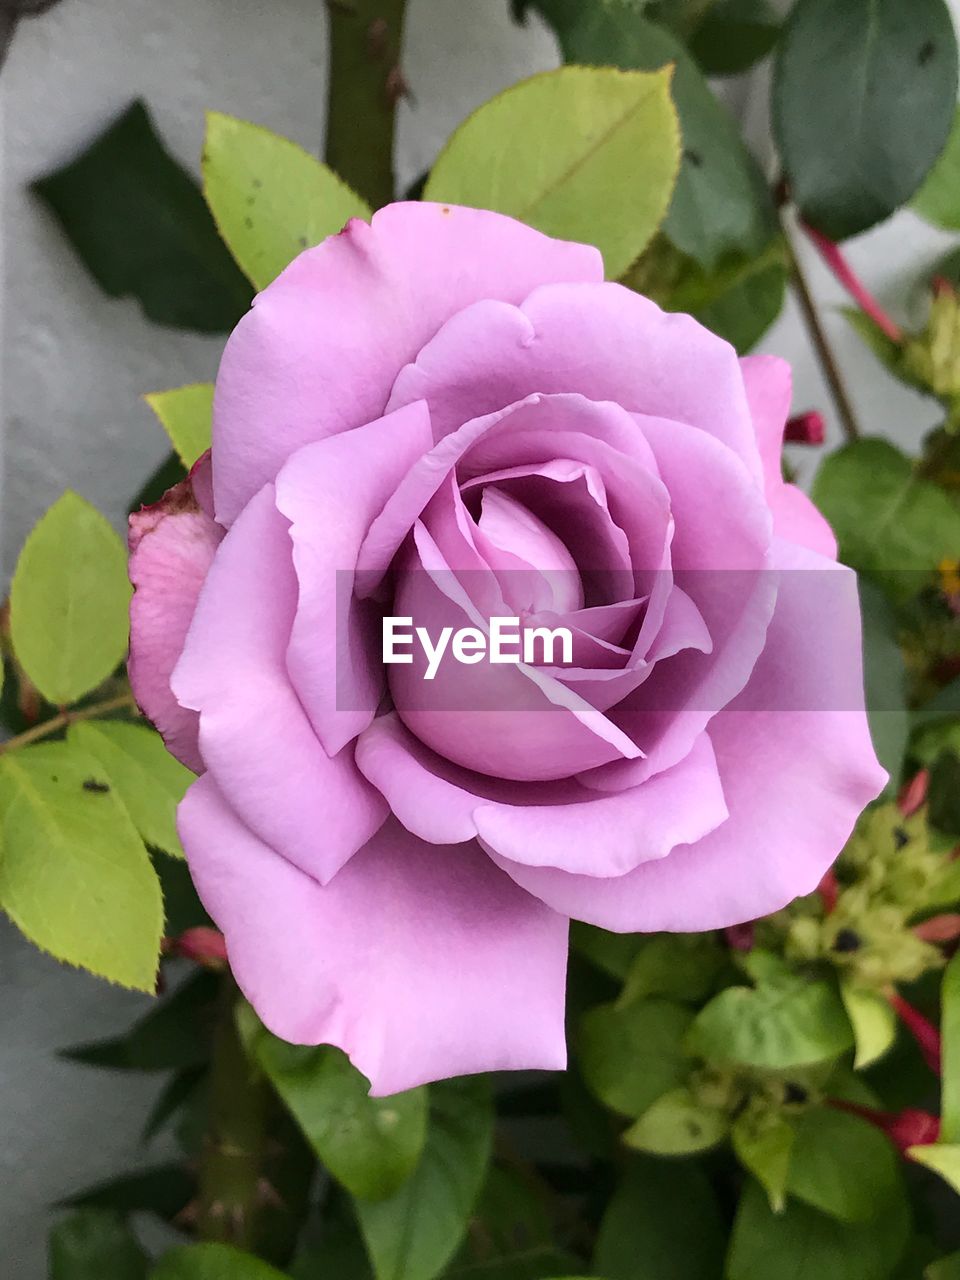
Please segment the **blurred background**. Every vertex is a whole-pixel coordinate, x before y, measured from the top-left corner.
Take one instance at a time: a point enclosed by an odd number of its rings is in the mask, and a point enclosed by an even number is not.
[[[260,123],[316,152],[322,150],[326,88],[326,12],[321,0],[60,0],[51,6],[32,0],[0,0],[0,34],[12,36],[0,77],[0,175],[2,308],[0,312],[0,547],[6,584],[20,543],[36,519],[66,486],[81,492],[121,527],[129,500],[168,451],[168,444],[141,398],[145,392],[213,378],[224,339],[155,326],[144,318],[135,300],[109,298],[97,286],[29,184],[75,157],[136,98],[144,99],[169,150],[196,173],[208,107]],[[0,1273],[22,1280],[45,1276],[44,1244],[47,1208],[61,1196],[133,1161],[139,1121],[156,1087],[152,1079],[87,1071],[56,1060],[58,1047],[107,1035],[125,1025],[146,1001],[64,968],[38,953],[0,919],[0,1095],[5,1122],[0,1157]],[[397,164],[401,189],[426,169],[455,125],[499,89],[560,62],[553,36],[533,16],[523,29],[510,20],[507,0],[410,0],[404,72],[411,90],[400,110]],[[804,242],[796,244],[864,430],[889,436],[912,453],[937,418],[937,406],[887,376],[835,309],[843,300],[839,288]],[[920,302],[910,291],[953,241],[906,212],[844,247],[855,269],[896,319],[909,321]],[[795,412],[818,408],[827,418],[829,447],[841,440],[836,414],[792,300],[756,349],[783,355],[795,366]],[[722,90],[762,160],[770,148],[763,70],[724,82]],[[812,472],[818,457],[809,449],[794,458],[802,479]]]

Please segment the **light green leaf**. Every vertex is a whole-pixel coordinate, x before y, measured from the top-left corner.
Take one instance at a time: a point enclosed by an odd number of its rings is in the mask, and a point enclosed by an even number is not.
[[[923,1274],[925,1280],[960,1280],[960,1252],[956,1252],[929,1265]]]
[[[951,959],[944,974],[941,993],[942,1007],[941,1032],[942,1046],[941,1141],[950,1144],[960,1144],[960,952]]]
[[[945,148],[911,203],[914,210],[928,222],[948,230],[960,230],[960,106],[955,111],[952,127]]]
[[[756,1114],[747,1110],[735,1122],[731,1135],[734,1152],[741,1163],[760,1183],[766,1192],[772,1210],[779,1214],[785,1206],[790,1164],[795,1135],[792,1125],[778,1113]]]
[[[416,1170],[393,1197],[375,1202],[356,1201],[356,1211],[377,1280],[431,1280],[442,1271],[463,1239],[471,1212],[487,1173],[492,1141],[492,1110],[487,1086],[482,1079],[470,1078],[441,1082],[431,1087],[430,1121],[426,1146]]]
[[[427,1129],[427,1089],[421,1088],[383,1098],[370,1098],[369,1083],[340,1050],[331,1046],[308,1047],[291,1045],[275,1037],[259,1023],[249,1006],[240,1006],[238,1025],[246,1045],[277,1091],[325,1166],[355,1196],[375,1201],[395,1194],[413,1171],[423,1152]]]
[[[145,1280],[148,1268],[148,1259],[129,1228],[116,1214],[104,1210],[86,1209],[70,1215],[51,1229],[49,1241],[49,1275],[51,1280]]]
[[[608,1106],[624,1115],[638,1118],[663,1094],[683,1083],[693,1066],[684,1051],[684,1040],[693,1016],[688,1009],[660,998],[637,999],[626,1006],[611,1004],[600,1005],[588,1011],[581,1022],[578,1040],[581,1072],[590,1090]]]
[[[886,1054],[894,1044],[897,1034],[897,1017],[890,1003],[877,992],[857,985],[851,979],[841,981],[840,989],[841,997],[855,1036],[855,1068],[859,1071],[870,1066]]]
[[[960,507],[944,490],[917,475],[911,460],[886,440],[865,437],[839,449],[824,460],[814,481],[813,498],[837,534],[841,560],[859,570],[870,573],[889,591],[902,597],[917,594],[942,559],[955,553],[960,543]]]
[[[807,220],[834,240],[857,234],[888,217],[915,194],[946,143],[957,99],[957,49],[949,9],[943,0],[843,0],[843,20],[838,22],[837,0],[799,0],[793,8],[778,49],[773,88],[774,131],[793,199]]]
[[[72,703],[103,682],[125,656],[129,634],[128,611],[131,593],[124,545],[102,515],[78,495],[69,490],[49,509],[30,533],[20,554],[11,589],[11,635],[15,653],[32,681],[48,701],[58,706]]]
[[[841,1221],[856,1223],[867,1222],[876,1215],[877,1207],[895,1195],[897,1188],[897,1157],[891,1144],[881,1131],[860,1117],[829,1107],[814,1107],[800,1113],[793,1121],[795,1135],[787,1183],[788,1193]]]
[[[709,1181],[697,1163],[635,1158],[608,1206],[600,1226],[592,1271],[606,1280],[721,1280],[726,1232]]]
[[[939,1143],[911,1147],[906,1151],[909,1157],[934,1171],[960,1195],[960,1144]]]
[[[176,1248],[167,1253],[150,1274],[150,1280],[284,1280],[283,1273],[257,1258],[234,1247],[223,1244],[207,1243]]]
[[[829,1280],[887,1280],[906,1246],[909,1229],[909,1209],[901,1186],[889,1200],[876,1205],[876,1216],[870,1222],[853,1225],[841,1222],[796,1201],[789,1201],[783,1213],[774,1214],[760,1185],[750,1181],[741,1198],[727,1259],[726,1280]]]
[[[623,1141],[630,1147],[653,1155],[668,1156],[693,1155],[712,1148],[725,1138],[729,1129],[729,1122],[725,1112],[703,1105],[688,1088],[682,1087],[662,1095],[623,1135]]]
[[[188,469],[211,447],[213,397],[215,388],[212,383],[198,383],[167,391],[148,394],[144,398],[160,422],[183,465]]]
[[[99,763],[73,744],[55,743],[24,748],[0,757],[0,812],[2,823],[2,856],[0,860],[0,906],[31,941],[54,956],[124,986],[149,992],[154,991],[163,914],[160,888],[144,845]]]
[[[679,118],[682,145],[680,170],[663,230],[675,247],[698,261],[706,271],[713,272],[727,254],[759,255],[777,231],[773,206],[763,173],[744,144],[739,127],[725,107],[717,99],[683,44],[664,28],[640,15],[637,6],[612,2],[580,6],[577,19],[563,30],[561,41],[565,59],[570,63],[611,65],[626,70],[649,72],[670,63],[675,68],[671,91]],[[645,172],[638,166],[637,176],[642,182]]]
[[[212,111],[208,116],[202,166],[205,196],[221,235],[241,268],[258,290],[266,287],[299,253],[341,230],[351,218],[370,219],[371,209],[334,172],[296,144],[257,125]]]
[[[649,73],[590,67],[567,67],[535,76],[507,90],[480,108],[456,131],[441,154],[427,182],[424,199],[492,209],[519,218],[551,236],[594,244],[603,254],[608,277],[621,276],[647,245],[667,211],[676,179],[680,153],[679,125],[670,95],[671,68]]]
[[[713,1062],[777,1070],[816,1064],[838,1056],[853,1045],[853,1033],[838,994],[827,982],[808,982],[798,979],[792,984],[761,985],[754,989],[734,986],[721,991],[698,1015],[687,1038],[687,1049]]]
[[[108,778],[116,796],[125,807],[144,842],[173,856],[182,857],[183,851],[177,834],[175,818],[177,806],[194,778],[193,774],[168,753],[159,734],[144,725],[116,721],[89,720],[76,722],[68,731],[67,739],[96,759]]]

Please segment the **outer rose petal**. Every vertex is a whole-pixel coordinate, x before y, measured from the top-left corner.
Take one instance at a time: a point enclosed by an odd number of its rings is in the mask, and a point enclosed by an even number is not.
[[[355,430],[304,447],[287,462],[277,479],[277,507],[290,520],[294,562],[299,584],[299,600],[287,655],[287,668],[306,711],[327,752],[333,756],[372,721],[385,688],[381,654],[380,617],[369,604],[354,599],[353,584],[357,553],[369,526],[409,467],[432,446],[428,411],[422,401]]]
[[[805,494],[795,486],[784,482],[781,470],[781,460],[784,430],[790,409],[792,390],[792,376],[789,364],[776,356],[759,355],[742,358],[740,362],[749,405],[757,436],[763,466],[765,493],[774,518],[774,530],[778,536],[832,559],[837,557],[837,545],[830,526]]]
[[[342,232],[300,255],[256,300],[227,343],[218,379],[214,410],[215,493],[218,518],[228,526],[255,492],[275,477],[284,461],[303,445],[381,417],[397,373],[452,314],[482,298],[519,302],[537,285],[559,281],[602,281],[603,259],[595,248],[553,239],[498,213],[418,202],[392,204],[376,213],[370,225],[354,219]]]
[[[327,887],[322,887],[263,844],[235,817],[208,774],[192,787],[180,808],[179,829],[201,898],[226,937],[231,966],[241,988],[272,1032],[293,1043],[338,1045],[371,1081],[373,1096],[383,1096],[448,1076],[503,1069],[562,1069],[565,1064],[564,1015],[567,921],[521,891],[473,844],[439,848],[418,840],[390,821]]]
[[[291,685],[284,662],[298,597],[288,522],[274,506],[274,486],[268,485],[255,497],[227,535],[209,572],[172,685],[181,703],[200,712],[200,744],[204,762],[226,798],[252,830],[309,874],[325,882],[365,843],[386,817],[386,804],[359,773],[349,748],[330,758],[320,744]]]
[[[721,824],[728,815],[709,738],[703,737],[684,762],[633,790],[606,797],[591,793],[573,779],[536,787],[483,778],[451,766],[410,735],[394,713],[380,718],[357,740],[357,762],[364,773],[385,795],[394,814],[411,832],[435,844],[480,838],[501,855],[531,866],[550,866],[597,877],[619,876],[646,861],[666,856],[677,844],[696,840]]]
[[[855,576],[814,553],[778,543],[779,567],[784,571],[767,645],[747,687],[734,703],[712,721],[709,729],[731,818],[709,836],[615,880],[598,880],[550,869],[525,867],[491,855],[516,881],[557,910],[612,931],[699,931],[727,926],[761,917],[812,891],[844,845],[861,811],[883,788],[887,776],[876,760],[863,707],[859,610]],[[817,596],[822,607],[813,615],[810,605]]]
[[[209,453],[197,463],[190,477],[173,488],[157,503],[131,515],[129,522],[130,578],[136,590],[130,607],[131,637],[128,669],[133,691],[140,707],[161,733],[169,750],[189,768],[198,773],[204,769],[197,742],[199,720],[196,712],[182,708],[170,689],[170,677],[181,653],[199,593],[224,532],[202,509],[193,487],[209,485]]]

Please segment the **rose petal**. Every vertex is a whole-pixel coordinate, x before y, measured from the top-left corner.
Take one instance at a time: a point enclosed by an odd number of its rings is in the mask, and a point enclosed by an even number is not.
[[[792,394],[792,376],[789,364],[776,356],[758,355],[741,358],[741,367],[749,406],[757,436],[763,467],[765,492],[772,512],[777,535],[835,560],[837,552],[836,540],[827,522],[801,490],[783,480],[781,462],[784,431],[790,410]]]
[[[251,502],[222,542],[206,581],[172,684],[180,703],[200,713],[200,747],[203,758],[228,803],[254,832],[303,870],[323,882],[331,878],[382,823],[387,806],[357,770],[349,747],[331,759],[319,743],[289,680],[285,661],[298,595],[288,523],[275,507],[274,485],[267,485]]]
[[[379,614],[353,597],[353,565],[367,529],[400,479],[432,442],[426,406],[421,402],[365,426],[304,447],[287,462],[277,479],[277,507],[290,521],[294,564],[299,585],[299,598],[287,655],[287,670],[315,730],[328,754],[334,756],[371,722],[384,691]]]
[[[565,1064],[564,1013],[567,922],[521,891],[471,843],[447,848],[424,844],[391,820],[324,888],[264,845],[239,821],[207,775],[192,787],[180,808],[179,829],[200,896],[226,938],[231,966],[240,986],[268,1028],[291,1043],[339,1045],[371,1083],[373,1096],[386,1095],[449,1076],[508,1069],[562,1069]]]
[[[549,284],[535,290],[519,307],[485,300],[454,314],[398,377],[389,401],[391,409],[420,398],[429,401],[435,434],[452,432],[468,419],[492,412],[533,393],[575,392],[595,401],[611,401],[630,411],[677,420],[702,429],[729,446],[759,480],[761,465],[737,356],[732,347],[684,314],[666,313],[649,300],[618,284]]]
[[[209,484],[209,453],[197,463],[190,477],[173,488],[157,503],[132,514],[129,519],[130,577],[135,590],[130,609],[131,634],[128,673],[138,705],[161,733],[169,750],[186,766],[198,773],[204,769],[197,742],[199,723],[196,712],[182,708],[170,688],[170,677],[180,656],[202,586],[224,532],[202,509],[195,490]]]
[[[357,742],[357,762],[364,773],[385,795],[393,812],[414,834],[437,844],[479,837],[501,856],[532,866],[550,866],[592,877],[619,877],[641,863],[667,855],[678,844],[696,840],[724,822],[727,812],[710,741],[705,735],[685,761],[632,791],[600,798],[571,781],[549,784],[507,784],[469,774],[437,756],[409,733],[394,714],[378,718]]]
[[[614,931],[696,931],[725,927],[764,916],[813,891],[844,845],[861,811],[883,788],[887,776],[876,760],[863,707],[859,612],[854,575],[814,553],[777,542],[777,565],[784,573],[765,649],[748,686],[734,704],[711,722],[710,731],[730,816],[727,822],[695,844],[679,847],[661,861],[647,863],[619,879],[602,880],[520,865],[492,855],[517,882],[558,911]],[[815,594],[823,605],[812,628],[810,606]]]
[[[491,212],[420,202],[394,203],[375,214],[370,225],[354,219],[342,232],[300,255],[259,297],[229,339],[219,371],[214,408],[215,495],[218,518],[228,526],[265,482],[272,481],[287,458],[301,446],[381,417],[397,372],[453,313],[483,298],[498,298],[517,303],[539,284],[557,281],[602,281],[602,258],[594,248],[551,239],[513,219]]]

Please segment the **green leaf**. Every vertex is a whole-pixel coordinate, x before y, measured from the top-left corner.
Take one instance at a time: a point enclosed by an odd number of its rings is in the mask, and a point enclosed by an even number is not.
[[[709,8],[689,41],[690,50],[706,75],[729,75],[742,73],[771,52],[780,34],[780,22],[776,12],[767,0],[717,0]]]
[[[816,1064],[838,1056],[852,1046],[853,1034],[839,997],[833,987],[822,981],[808,982],[798,979],[790,985],[761,985],[754,989],[732,986],[719,993],[697,1016],[687,1038],[687,1049],[709,1061],[776,1070]]]
[[[668,31],[640,16],[635,6],[615,2],[582,7],[580,18],[562,32],[561,42],[565,60],[576,63],[603,64],[627,70],[651,71],[672,63],[675,69],[671,89],[679,118],[682,143],[682,163],[663,230],[677,249],[697,260],[707,271],[714,271],[725,254],[756,255],[765,249],[777,230],[774,210],[763,174],[743,143],[738,125],[714,94],[684,46]],[[636,164],[636,178],[642,182],[649,178],[641,163],[627,161],[628,169]],[[615,199],[628,209],[631,202],[621,188]]]
[[[907,1155],[912,1159],[924,1165],[939,1175],[956,1192],[960,1195],[960,1144],[939,1143],[908,1148]]]
[[[914,210],[928,222],[948,230],[960,231],[960,106],[955,111],[953,123],[945,148],[929,173],[925,181],[911,203]]]
[[[571,946],[573,950],[585,957],[595,966],[610,976],[621,980],[625,979],[635,956],[646,944],[648,940],[644,935],[630,934],[614,934],[593,926],[574,921],[571,925]]]
[[[675,183],[680,154],[679,127],[670,95],[670,67],[651,74],[592,67],[567,67],[532,77],[498,95],[467,119],[444,148],[427,182],[424,199],[490,209],[517,217],[551,236],[593,244],[603,253],[608,277],[620,277],[643,250],[666,214]]]
[[[240,1006],[239,1027],[248,1049],[276,1089],[324,1165],[355,1196],[375,1201],[393,1195],[413,1172],[423,1152],[427,1129],[427,1089],[421,1088],[383,1098],[369,1097],[369,1083],[342,1051],[331,1046],[306,1047],[289,1044],[272,1035],[258,1021],[249,1006]]]
[[[69,490],[50,508],[31,531],[21,551],[11,587],[11,637],[17,657],[45,699],[57,706],[72,703],[102,683],[116,668],[126,653],[129,632],[128,611],[131,594],[124,546],[105,518],[80,496]]]
[[[924,1280],[960,1280],[960,1252],[956,1252],[931,1264],[923,1273]]]
[[[158,418],[183,465],[189,469],[211,446],[213,397],[214,387],[212,383],[198,383],[166,391],[146,395],[145,400]]]
[[[580,1262],[557,1248],[552,1242],[551,1204],[543,1186],[523,1170],[493,1165],[471,1216],[471,1230],[454,1262],[443,1274],[451,1280],[541,1280],[578,1269]]]
[[[176,830],[175,818],[177,806],[194,778],[193,774],[168,753],[159,734],[146,726],[118,721],[88,720],[74,723],[68,730],[67,740],[97,760],[120,802],[125,808],[145,843],[174,856],[183,857],[183,852]]]
[[[941,990],[942,1012],[941,1024],[942,1056],[941,1110],[941,1141],[950,1144],[960,1144],[960,952],[951,959],[945,971]]]
[[[887,591],[902,597],[916,594],[943,558],[955,553],[960,543],[960,508],[944,490],[917,475],[910,459],[889,442],[873,437],[852,442],[828,456],[819,468],[813,486],[813,498],[838,537],[841,561],[876,578]]]
[[[88,1209],[71,1215],[53,1227],[49,1241],[49,1275],[51,1280],[146,1280],[148,1260],[132,1232],[117,1215],[100,1210]]]
[[[173,1221],[195,1197],[197,1189],[196,1177],[186,1170],[182,1164],[166,1164],[124,1175],[98,1184],[71,1196],[57,1207],[82,1207],[109,1210],[124,1216],[137,1212],[149,1212],[168,1222]]]
[[[928,800],[928,819],[930,826],[952,838],[960,837],[960,752],[945,750],[939,754],[930,770]]]
[[[844,1007],[853,1029],[855,1041],[855,1056],[854,1065],[857,1070],[862,1070],[874,1064],[891,1049],[897,1037],[897,1017],[890,1003],[876,991],[858,986],[850,979],[841,982],[840,991]]]
[[[888,217],[917,191],[947,141],[957,96],[957,47],[949,11],[943,0],[845,0],[841,22],[835,0],[798,0],[787,23],[778,51],[773,91],[774,129],[793,199],[810,223],[836,241],[863,231]]]
[[[698,1154],[715,1146],[725,1138],[729,1130],[729,1122],[725,1111],[705,1106],[686,1086],[670,1091],[660,1097],[623,1135],[623,1141],[633,1149],[660,1156],[681,1156]]]
[[[706,272],[691,259],[665,304],[668,310],[686,312],[719,336],[730,342],[740,354],[746,354],[757,344],[780,314],[784,303],[788,275],[782,243],[774,240],[769,248],[757,256],[736,255],[727,259],[712,273]]]
[[[626,1005],[644,996],[662,996],[673,1000],[698,1002],[712,991],[725,958],[716,936],[712,934],[659,934],[644,937],[625,977],[625,985],[619,1004]]]
[[[112,296],[134,295],[148,318],[159,324],[207,332],[225,332],[232,328],[249,306],[251,290],[222,243],[195,181],[164,148],[144,103],[137,100],[76,161],[37,182],[33,188],[55,215],[73,246],[102,289]]]
[[[675,1163],[638,1158],[632,1164],[609,1204],[600,1226],[592,1272],[609,1280],[720,1280],[726,1232],[710,1185],[702,1170],[694,1163]]]
[[[890,775],[889,788],[895,789],[900,781],[910,728],[906,685],[907,679],[905,659],[897,639],[897,618],[889,602],[877,586],[866,578],[858,582],[862,614],[865,700],[873,745],[880,762]]]
[[[150,1274],[150,1280],[285,1280],[283,1273],[252,1255],[228,1245],[210,1243],[178,1247],[167,1253]]]
[[[375,1202],[356,1201],[356,1211],[377,1280],[433,1280],[453,1256],[466,1231],[468,1219],[486,1175],[492,1143],[492,1111],[488,1089],[482,1078],[444,1081],[431,1087],[430,1121],[427,1142],[417,1168],[393,1197]]]
[[[726,1280],[828,1280],[886,1280],[906,1246],[909,1228],[909,1210],[901,1188],[887,1201],[876,1205],[876,1215],[870,1222],[853,1225],[841,1222],[796,1201],[790,1201],[783,1212],[775,1215],[758,1183],[750,1182],[741,1198],[727,1260]]]
[[[214,111],[208,115],[202,167],[206,199],[221,235],[241,268],[258,290],[265,288],[299,253],[340,231],[351,218],[370,219],[371,209],[332,170],[296,144],[264,128]]]
[[[160,886],[141,840],[98,762],[72,744],[54,743],[23,748],[0,757],[0,813],[2,817],[2,857],[0,861],[0,906],[31,941],[52,955],[126,987],[151,992],[155,986],[162,921]]]
[[[773,1212],[781,1213],[786,1203],[787,1185],[795,1133],[793,1126],[778,1113],[767,1111],[760,1114],[748,1109],[735,1121],[731,1135],[734,1152],[741,1163],[763,1186]]]
[[[895,1196],[897,1189],[897,1157],[891,1144],[881,1131],[860,1117],[829,1107],[815,1107],[804,1111],[794,1119],[795,1139],[791,1157],[787,1186],[789,1193],[811,1206],[845,1222],[867,1222],[875,1216],[878,1206]]]
[[[122,1037],[73,1047],[62,1052],[61,1057],[90,1066],[113,1069],[147,1071],[180,1070],[205,1064],[209,1057],[211,1029],[214,1011],[221,984],[220,976],[211,972],[201,971],[193,974],[169,996],[157,1004]]]
[[[627,1116],[639,1117],[663,1094],[683,1083],[693,1066],[684,1051],[684,1041],[693,1016],[686,1008],[659,998],[638,999],[625,1007],[618,1004],[600,1005],[588,1011],[581,1021],[578,1040],[580,1067],[587,1085],[607,1106]]]

